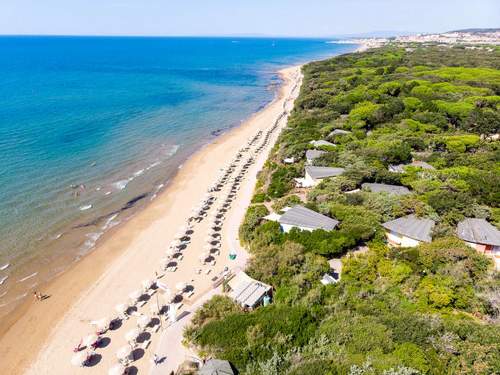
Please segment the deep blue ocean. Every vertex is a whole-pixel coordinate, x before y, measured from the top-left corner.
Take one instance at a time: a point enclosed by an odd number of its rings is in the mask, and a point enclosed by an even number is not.
[[[184,159],[197,148],[213,139],[215,135],[236,125],[273,99],[279,82],[276,72],[281,67],[352,51],[357,46],[332,44],[323,40],[301,39],[226,38],[8,37],[0,37],[0,307],[19,297],[9,292],[9,285],[24,283],[28,288],[36,282],[36,264],[27,266],[30,260],[50,264],[56,256],[78,257],[90,249],[105,230],[120,221],[120,210],[141,200],[152,199]],[[37,258],[37,251],[43,248],[46,256]],[[27,280],[14,279],[15,270]]]

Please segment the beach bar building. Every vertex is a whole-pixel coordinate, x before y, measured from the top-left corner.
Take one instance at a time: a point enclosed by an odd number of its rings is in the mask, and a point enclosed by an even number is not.
[[[344,168],[330,167],[305,166],[305,178],[296,178],[295,180],[298,187],[312,187],[320,183],[323,179],[335,177],[342,175],[345,171]]]
[[[432,230],[435,224],[434,220],[419,218],[413,215],[410,215],[405,217],[400,218],[381,224],[386,230],[386,236],[390,245],[401,247],[414,247],[423,242],[432,242]]]
[[[483,219],[473,218],[467,218],[458,223],[456,232],[457,236],[477,251],[493,259],[495,263],[495,268],[500,271],[500,231],[495,227]]]
[[[237,303],[244,308],[249,309],[253,309],[264,303],[266,298],[269,299],[272,293],[272,287],[259,281],[253,279],[241,270],[229,283],[231,290],[228,295]]]
[[[362,189],[377,193],[383,192],[394,195],[406,195],[411,193],[409,189],[403,186],[385,184],[375,183],[366,183],[362,184]]]

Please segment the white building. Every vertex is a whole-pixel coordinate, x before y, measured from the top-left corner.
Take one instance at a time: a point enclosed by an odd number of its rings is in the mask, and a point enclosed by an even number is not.
[[[344,173],[344,168],[328,167],[306,166],[305,169],[305,178],[295,178],[297,188],[298,187],[312,187],[318,184],[324,179],[338,176]]]
[[[435,224],[434,220],[417,218],[413,214],[405,217],[400,218],[381,224],[386,230],[386,236],[390,245],[401,247],[414,247],[423,242],[432,242],[431,232]]]
[[[457,224],[457,236],[477,251],[493,259],[495,263],[495,268],[500,271],[500,231],[495,227],[483,219],[471,218],[467,218]]]

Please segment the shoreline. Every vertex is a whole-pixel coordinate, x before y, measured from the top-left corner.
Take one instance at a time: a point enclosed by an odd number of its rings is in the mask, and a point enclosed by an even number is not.
[[[131,250],[134,242],[150,242],[151,238],[145,240],[144,233],[169,214],[163,211],[176,203],[176,197],[184,192],[179,186],[187,183],[186,179],[197,177],[199,169],[197,164],[210,157],[214,149],[234,148],[236,142],[240,146],[250,133],[256,132],[257,128],[252,126],[262,117],[275,110],[284,102],[286,90],[292,79],[283,72],[299,69],[295,67],[280,71],[282,79],[278,95],[261,110],[253,114],[240,125],[235,126],[209,143],[201,147],[188,158],[170,179],[169,184],[154,200],[123,224],[110,230],[94,250],[51,281],[42,289],[43,293],[52,296],[43,302],[35,304],[30,298],[24,302],[15,313],[3,319],[0,325],[0,353],[2,360],[0,367],[3,373],[16,374],[24,371],[54,334],[55,322],[60,322],[84,299],[112,272],[119,272]],[[196,198],[192,198],[185,209],[189,210]],[[201,184],[194,189],[203,191],[206,187]],[[226,164],[224,160],[220,160],[217,168]],[[178,226],[174,226],[168,231],[175,231]],[[170,216],[181,216],[170,212]],[[171,238],[172,232],[166,236]],[[148,268],[145,264],[141,268]]]

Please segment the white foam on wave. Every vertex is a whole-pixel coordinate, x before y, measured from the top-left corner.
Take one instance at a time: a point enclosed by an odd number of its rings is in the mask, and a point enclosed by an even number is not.
[[[0,281],[0,285],[2,285],[9,277],[10,276],[5,276],[1,278]]]
[[[10,266],[10,263],[8,263],[4,264],[4,265],[0,267],[0,271],[1,269],[2,271],[6,269]]]
[[[126,187],[130,181],[130,179],[123,179],[125,180],[120,180],[112,184],[112,186],[116,188],[118,190],[122,190],[126,188]]]
[[[134,174],[134,177],[137,177],[143,174],[145,170],[146,169],[141,169],[139,170],[135,172],[134,172],[133,176]]]
[[[17,282],[20,283],[25,281],[34,277],[39,273],[37,272],[35,272],[23,278],[18,280]]]
[[[7,293],[7,291],[4,292],[0,294],[0,298],[4,297]]]
[[[86,205],[84,205],[79,208],[81,210],[79,211],[84,211],[92,208],[92,205],[90,204]]]
[[[64,234],[63,233],[59,233],[56,235],[51,237],[52,240],[56,240],[60,238],[62,238],[60,237]]]
[[[98,239],[102,236],[104,232],[100,231],[102,232],[95,232],[86,234],[87,239],[82,246],[82,250],[87,251],[93,248],[95,245]]]
[[[114,221],[118,215],[119,214],[114,214],[107,218],[102,228],[104,231],[113,227],[120,223],[118,222],[120,221]]]

